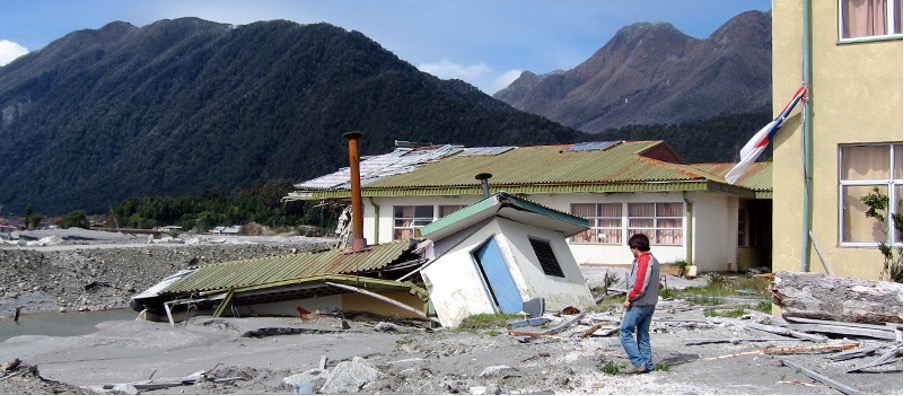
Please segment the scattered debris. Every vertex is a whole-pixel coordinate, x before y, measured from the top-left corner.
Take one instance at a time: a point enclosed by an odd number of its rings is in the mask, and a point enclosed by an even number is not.
[[[781,363],[786,366],[798,369],[806,374],[807,376],[830,386],[845,394],[852,395],[860,395],[864,394],[863,392],[820,374],[812,370],[789,360],[782,359]]]

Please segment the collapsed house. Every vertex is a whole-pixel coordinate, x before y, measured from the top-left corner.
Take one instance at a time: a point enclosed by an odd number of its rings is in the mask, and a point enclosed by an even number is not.
[[[490,195],[486,187],[484,198],[424,227],[420,237],[369,245],[363,237],[360,195],[352,195],[352,223],[354,235],[350,248],[212,264],[174,274],[131,299],[131,307],[146,313],[146,318],[176,322],[196,312],[222,316],[293,316],[319,312],[350,317],[361,313],[385,317],[430,320],[447,327],[457,327],[466,317],[477,314],[509,313],[542,314],[545,307],[557,310],[570,306],[584,308],[595,303],[565,239],[589,228],[588,220],[503,192]],[[349,136],[352,191],[360,188],[356,139],[361,134]]]

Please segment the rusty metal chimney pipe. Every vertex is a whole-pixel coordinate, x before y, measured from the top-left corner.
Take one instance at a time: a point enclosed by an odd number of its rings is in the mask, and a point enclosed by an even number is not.
[[[363,205],[361,193],[360,172],[359,164],[360,158],[358,148],[358,140],[364,135],[360,132],[356,131],[352,131],[342,134],[348,141],[350,170],[351,174],[350,180],[351,184],[352,214],[353,237],[352,244],[352,250],[356,251],[366,249],[367,242],[363,235]]]
[[[488,173],[481,173],[477,175],[476,174],[475,179],[480,180],[482,187],[484,198],[486,198],[490,196],[489,184],[488,179],[492,177],[492,174]]]

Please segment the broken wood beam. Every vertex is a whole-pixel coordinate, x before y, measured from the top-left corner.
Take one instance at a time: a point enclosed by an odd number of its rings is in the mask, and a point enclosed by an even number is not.
[[[775,273],[770,286],[773,303],[782,309],[782,316],[868,324],[901,323],[904,316],[904,303],[902,299],[903,286],[899,283],[838,277],[825,274],[790,272],[783,271]]]
[[[843,350],[854,348],[859,345],[856,343],[844,343],[842,344],[818,345],[805,345],[789,347],[783,347],[767,348],[740,352],[700,359],[698,360],[714,360],[753,354],[765,354],[769,355],[776,354],[789,354],[807,352],[825,352]]]
[[[890,330],[878,330],[866,328],[821,324],[789,324],[790,329],[811,333],[822,333],[837,334],[851,336],[869,337],[878,339],[889,340],[896,340],[895,332]]]
[[[327,285],[348,290],[369,296],[390,304],[413,313],[419,316],[432,321],[442,326],[442,323],[437,319],[429,316],[423,312],[415,309],[398,301],[392,299],[370,291],[363,289],[339,283],[331,282],[323,282]]]
[[[879,344],[871,345],[840,352],[834,355],[829,357],[830,360],[837,361],[841,361],[864,357],[872,355],[877,351],[885,347],[885,345]]]
[[[798,342],[799,340],[792,338],[704,338],[700,339],[689,339],[685,341],[685,346],[696,345],[700,345],[718,343],[728,343],[737,344],[741,342],[772,342],[776,341],[781,342],[785,342],[789,341]]]
[[[898,358],[902,357],[902,347],[900,345],[887,352],[874,361],[868,364],[849,370],[848,369],[848,373],[859,372],[864,370],[868,368],[876,367],[890,363]]]
[[[860,395],[864,394],[863,392],[814,371],[790,360],[782,359],[781,362],[783,365],[797,369],[801,371],[811,378],[830,386],[845,394],[852,395]]]

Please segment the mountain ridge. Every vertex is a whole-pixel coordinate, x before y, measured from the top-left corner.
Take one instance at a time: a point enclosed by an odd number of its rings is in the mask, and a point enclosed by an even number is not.
[[[729,20],[705,39],[696,39],[686,35],[667,22],[637,23],[622,28],[602,47],[589,58],[572,69],[543,75],[526,71],[508,87],[492,95],[520,110],[544,116],[565,125],[591,134],[629,125],[670,124],[715,117],[724,114],[753,112],[767,108],[771,102],[771,12],[747,11]]]

